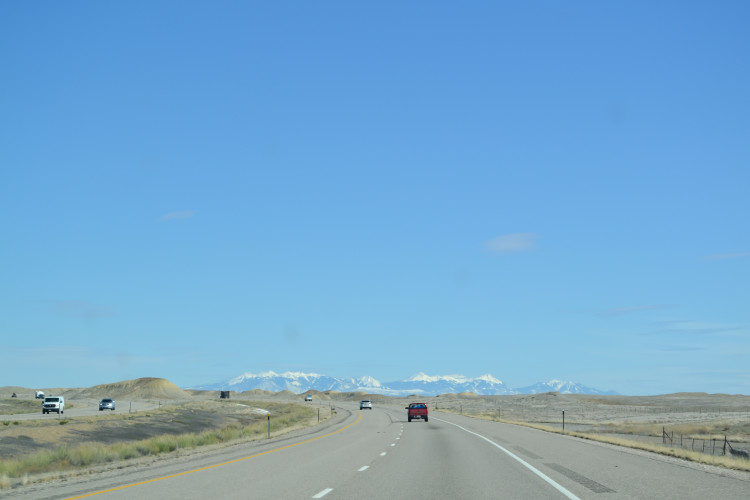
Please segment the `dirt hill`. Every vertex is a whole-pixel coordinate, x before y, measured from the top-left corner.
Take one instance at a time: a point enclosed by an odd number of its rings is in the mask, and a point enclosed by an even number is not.
[[[191,395],[168,380],[160,378],[141,378],[132,380],[94,386],[88,389],[84,389],[76,396],[80,398],[89,398],[98,399],[103,397],[140,399],[191,399]]]
[[[259,389],[254,389],[250,390],[244,391],[240,393],[242,396],[262,396],[275,395],[276,393],[270,391]]]

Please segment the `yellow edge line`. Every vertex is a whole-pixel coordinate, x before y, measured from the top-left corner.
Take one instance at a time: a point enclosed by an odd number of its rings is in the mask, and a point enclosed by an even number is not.
[[[303,441],[252,455],[192,470],[186,471],[149,480],[108,489],[68,498],[65,500],[74,500],[111,492],[137,486],[177,477],[214,468],[221,466],[226,465],[261,456],[311,442],[323,438],[331,436],[343,431],[359,422],[362,417],[361,411],[359,417],[353,422],[333,432]]]

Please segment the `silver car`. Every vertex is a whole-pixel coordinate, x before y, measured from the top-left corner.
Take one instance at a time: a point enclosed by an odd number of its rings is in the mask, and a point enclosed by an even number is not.
[[[367,409],[372,410],[372,404],[370,400],[362,400],[360,403],[360,410]]]
[[[115,409],[115,402],[114,400],[109,398],[105,398],[100,401],[99,406],[99,411],[102,411],[106,409],[114,411]]]

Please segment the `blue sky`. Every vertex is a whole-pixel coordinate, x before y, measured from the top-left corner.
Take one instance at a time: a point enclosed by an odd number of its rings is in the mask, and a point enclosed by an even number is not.
[[[224,380],[247,371],[309,371],[340,377],[370,375],[387,382],[417,373],[479,375],[491,373],[513,388],[557,378],[630,395],[696,391],[750,394],[750,37],[747,2],[376,2],[289,2],[4,3],[0,8],[0,57],[3,67],[0,130],[0,321],[1,345],[0,384],[33,387],[86,386],[146,376],[164,377],[183,387]]]

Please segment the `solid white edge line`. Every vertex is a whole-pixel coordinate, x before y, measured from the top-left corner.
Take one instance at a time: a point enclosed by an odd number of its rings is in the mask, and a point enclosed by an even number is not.
[[[484,440],[493,445],[526,467],[546,482],[552,486],[568,498],[572,500],[579,500],[581,499],[530,464],[525,461],[510,451],[486,437],[465,428],[457,424],[437,418],[436,420],[453,425],[468,433],[476,436]]]
[[[366,465],[357,470],[360,471],[358,472],[364,471],[370,467],[367,465]]]
[[[312,498],[316,499],[324,497],[326,495],[332,491],[334,490],[331,488],[326,488],[312,497]]]

